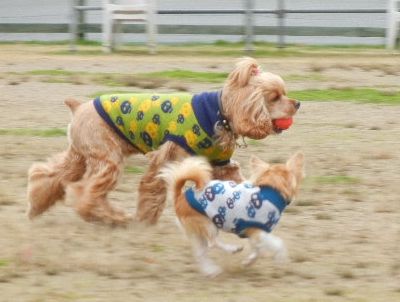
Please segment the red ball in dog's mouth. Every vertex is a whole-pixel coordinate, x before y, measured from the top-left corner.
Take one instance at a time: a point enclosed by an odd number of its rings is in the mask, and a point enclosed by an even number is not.
[[[291,118],[286,118],[276,119],[272,121],[273,123],[274,128],[275,132],[279,133],[283,131],[283,130],[287,130],[293,123],[293,118],[289,117]]]

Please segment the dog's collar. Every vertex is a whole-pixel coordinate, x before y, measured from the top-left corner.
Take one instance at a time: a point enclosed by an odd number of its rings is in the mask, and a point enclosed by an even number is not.
[[[285,199],[281,193],[277,190],[274,188],[270,186],[260,186],[260,190],[259,195],[262,201],[263,200],[267,200],[273,204],[279,211],[281,213],[283,212],[286,207],[290,202],[290,200]]]
[[[223,127],[224,129],[228,131],[232,131],[229,121],[225,115],[223,114],[222,97],[222,89],[218,94],[218,105],[219,109],[217,114],[218,116],[219,122],[218,120],[219,125]]]

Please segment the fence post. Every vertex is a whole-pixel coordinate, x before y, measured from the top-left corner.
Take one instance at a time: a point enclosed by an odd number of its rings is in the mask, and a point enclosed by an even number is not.
[[[400,11],[399,13],[400,6],[399,8],[400,2],[397,0],[389,0],[388,3],[386,16],[387,20],[386,37],[386,47],[388,50],[392,50],[396,48],[397,41],[398,37],[400,22]]]
[[[81,28],[79,25],[84,24],[85,24],[85,11],[83,10],[79,10],[78,12],[78,34],[78,40],[84,40],[85,38],[85,33]],[[81,6],[85,6],[85,0],[78,0],[78,5]]]
[[[285,5],[284,0],[278,0],[278,9],[277,13],[278,19],[278,29],[279,33],[278,38],[278,48],[284,48],[285,46]]]
[[[155,54],[156,52],[156,47],[157,41],[156,43],[157,31],[157,20],[156,16],[157,12],[157,5],[156,0],[147,0],[148,4],[147,11],[147,19],[146,26],[147,36],[148,42],[147,42],[149,49],[150,54]]]
[[[70,19],[69,24],[70,42],[70,46],[69,44],[70,51],[76,51],[77,35],[78,37],[77,31],[78,33],[78,23],[77,10],[75,9],[76,3],[77,5],[77,0],[70,0]]]
[[[245,51],[248,55],[249,54],[254,51],[253,40],[254,39],[253,32],[253,16],[254,0],[245,0],[246,7],[245,18]]]

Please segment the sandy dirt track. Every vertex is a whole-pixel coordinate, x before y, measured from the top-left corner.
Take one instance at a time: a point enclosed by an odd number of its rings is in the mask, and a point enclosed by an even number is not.
[[[230,71],[234,59],[217,57],[128,56],[50,55],[45,47],[0,45],[0,178],[0,301],[80,301],[367,301],[400,301],[400,120],[400,106],[394,106],[337,102],[304,102],[292,128],[283,134],[260,141],[249,141],[248,149],[238,149],[234,156],[242,165],[245,175],[250,175],[248,164],[249,154],[255,154],[268,161],[283,161],[299,148],[305,152],[307,176],[296,203],[286,211],[275,232],[288,245],[291,261],[283,265],[274,264],[270,257],[265,257],[250,268],[241,268],[240,261],[248,254],[247,241],[223,233],[225,241],[246,245],[244,252],[229,257],[219,251],[212,251],[212,257],[223,266],[225,272],[214,280],[205,279],[197,272],[188,243],[176,226],[172,208],[169,204],[157,226],[149,228],[133,224],[125,229],[115,229],[82,221],[73,210],[71,197],[31,223],[26,217],[26,174],[30,165],[67,148],[66,136],[39,137],[28,134],[17,135],[16,128],[34,129],[65,128],[69,121],[69,113],[62,101],[69,96],[90,101],[90,94],[105,90],[139,90],[131,87],[108,87],[91,83],[49,83],[26,73],[33,70],[58,69],[74,71],[133,73],[182,68],[197,71]],[[262,68],[280,74],[286,80],[289,90],[341,87],[368,87],[400,90],[400,63],[387,56],[355,56],[345,57],[335,56],[316,59],[312,57],[259,58]],[[136,168],[123,175],[117,189],[110,197],[116,205],[131,213],[135,212],[138,180],[148,165],[144,156],[129,158],[127,166]],[[186,82],[186,87],[193,92],[219,88],[216,84]],[[160,87],[157,91],[170,91],[170,87]]]

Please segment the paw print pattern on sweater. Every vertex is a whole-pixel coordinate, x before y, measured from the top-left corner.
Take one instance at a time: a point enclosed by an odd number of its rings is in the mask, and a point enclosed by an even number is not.
[[[241,195],[241,192],[239,191],[234,191],[233,194],[233,199],[235,200],[239,200]]]
[[[138,111],[137,114],[136,120],[139,121],[143,120],[144,116],[144,112],[142,111]]]
[[[256,214],[256,211],[254,207],[250,205],[251,206],[247,206],[246,208],[248,217],[250,218],[254,218]]]
[[[130,102],[129,101],[125,101],[121,104],[120,109],[123,114],[130,114],[132,110],[132,106]]]
[[[196,124],[196,126],[195,124],[192,128],[193,133],[197,135],[198,136],[202,135],[201,134],[201,131],[200,126]]]
[[[203,140],[199,142],[197,146],[202,149],[206,149],[212,146],[212,141],[208,138],[207,138],[203,139]]]
[[[213,223],[215,224],[217,228],[223,228],[224,222],[225,221],[223,217],[219,214],[215,215],[212,219]]]
[[[185,122],[185,118],[184,115],[180,114],[179,114],[177,119],[177,123],[183,124]]]
[[[234,150],[224,150],[214,143],[213,136],[206,131],[209,122],[214,123],[214,121],[205,121],[203,124],[203,118],[198,116],[198,112],[203,112],[202,110],[198,111],[193,102],[194,96],[186,93],[178,94],[149,94],[145,93],[129,94],[116,94],[104,95],[94,100],[96,108],[110,126],[116,126],[118,132],[123,135],[138,149],[144,153],[146,153],[156,149],[161,145],[168,141],[172,141],[181,145],[193,153],[207,157],[212,162],[223,162],[228,161]],[[150,131],[147,124],[152,124],[152,129],[158,131]],[[197,104],[202,108],[201,102]],[[211,97],[215,97],[213,93]]]
[[[274,210],[273,212],[269,212],[268,215],[268,220],[265,224],[265,225],[268,229],[272,229],[272,227],[276,225],[278,223],[279,219],[280,218],[276,217],[276,213]]]
[[[222,183],[217,183],[213,185],[205,188],[204,194],[206,198],[210,201],[212,201],[214,200],[216,195],[225,193],[225,189]]]
[[[207,200],[203,195],[199,200],[199,202],[202,208],[205,209],[206,209],[208,204]]]
[[[253,206],[257,209],[260,209],[262,205],[262,200],[260,198],[258,193],[253,193],[251,196],[251,201],[250,201]]]
[[[161,108],[164,113],[172,113],[173,109],[173,106],[170,100],[168,100],[164,101],[161,105]]]
[[[146,132],[145,131],[141,133],[141,137],[144,142],[147,146],[152,147],[153,144],[151,136]]]
[[[226,202],[227,206],[229,209],[233,209],[235,204],[235,200],[231,198],[228,198]]]
[[[116,119],[116,124],[119,126],[124,126],[124,122],[122,118],[123,117],[118,116]]]
[[[154,124],[159,125],[160,125],[161,121],[160,115],[158,114],[154,114],[152,120]]]

